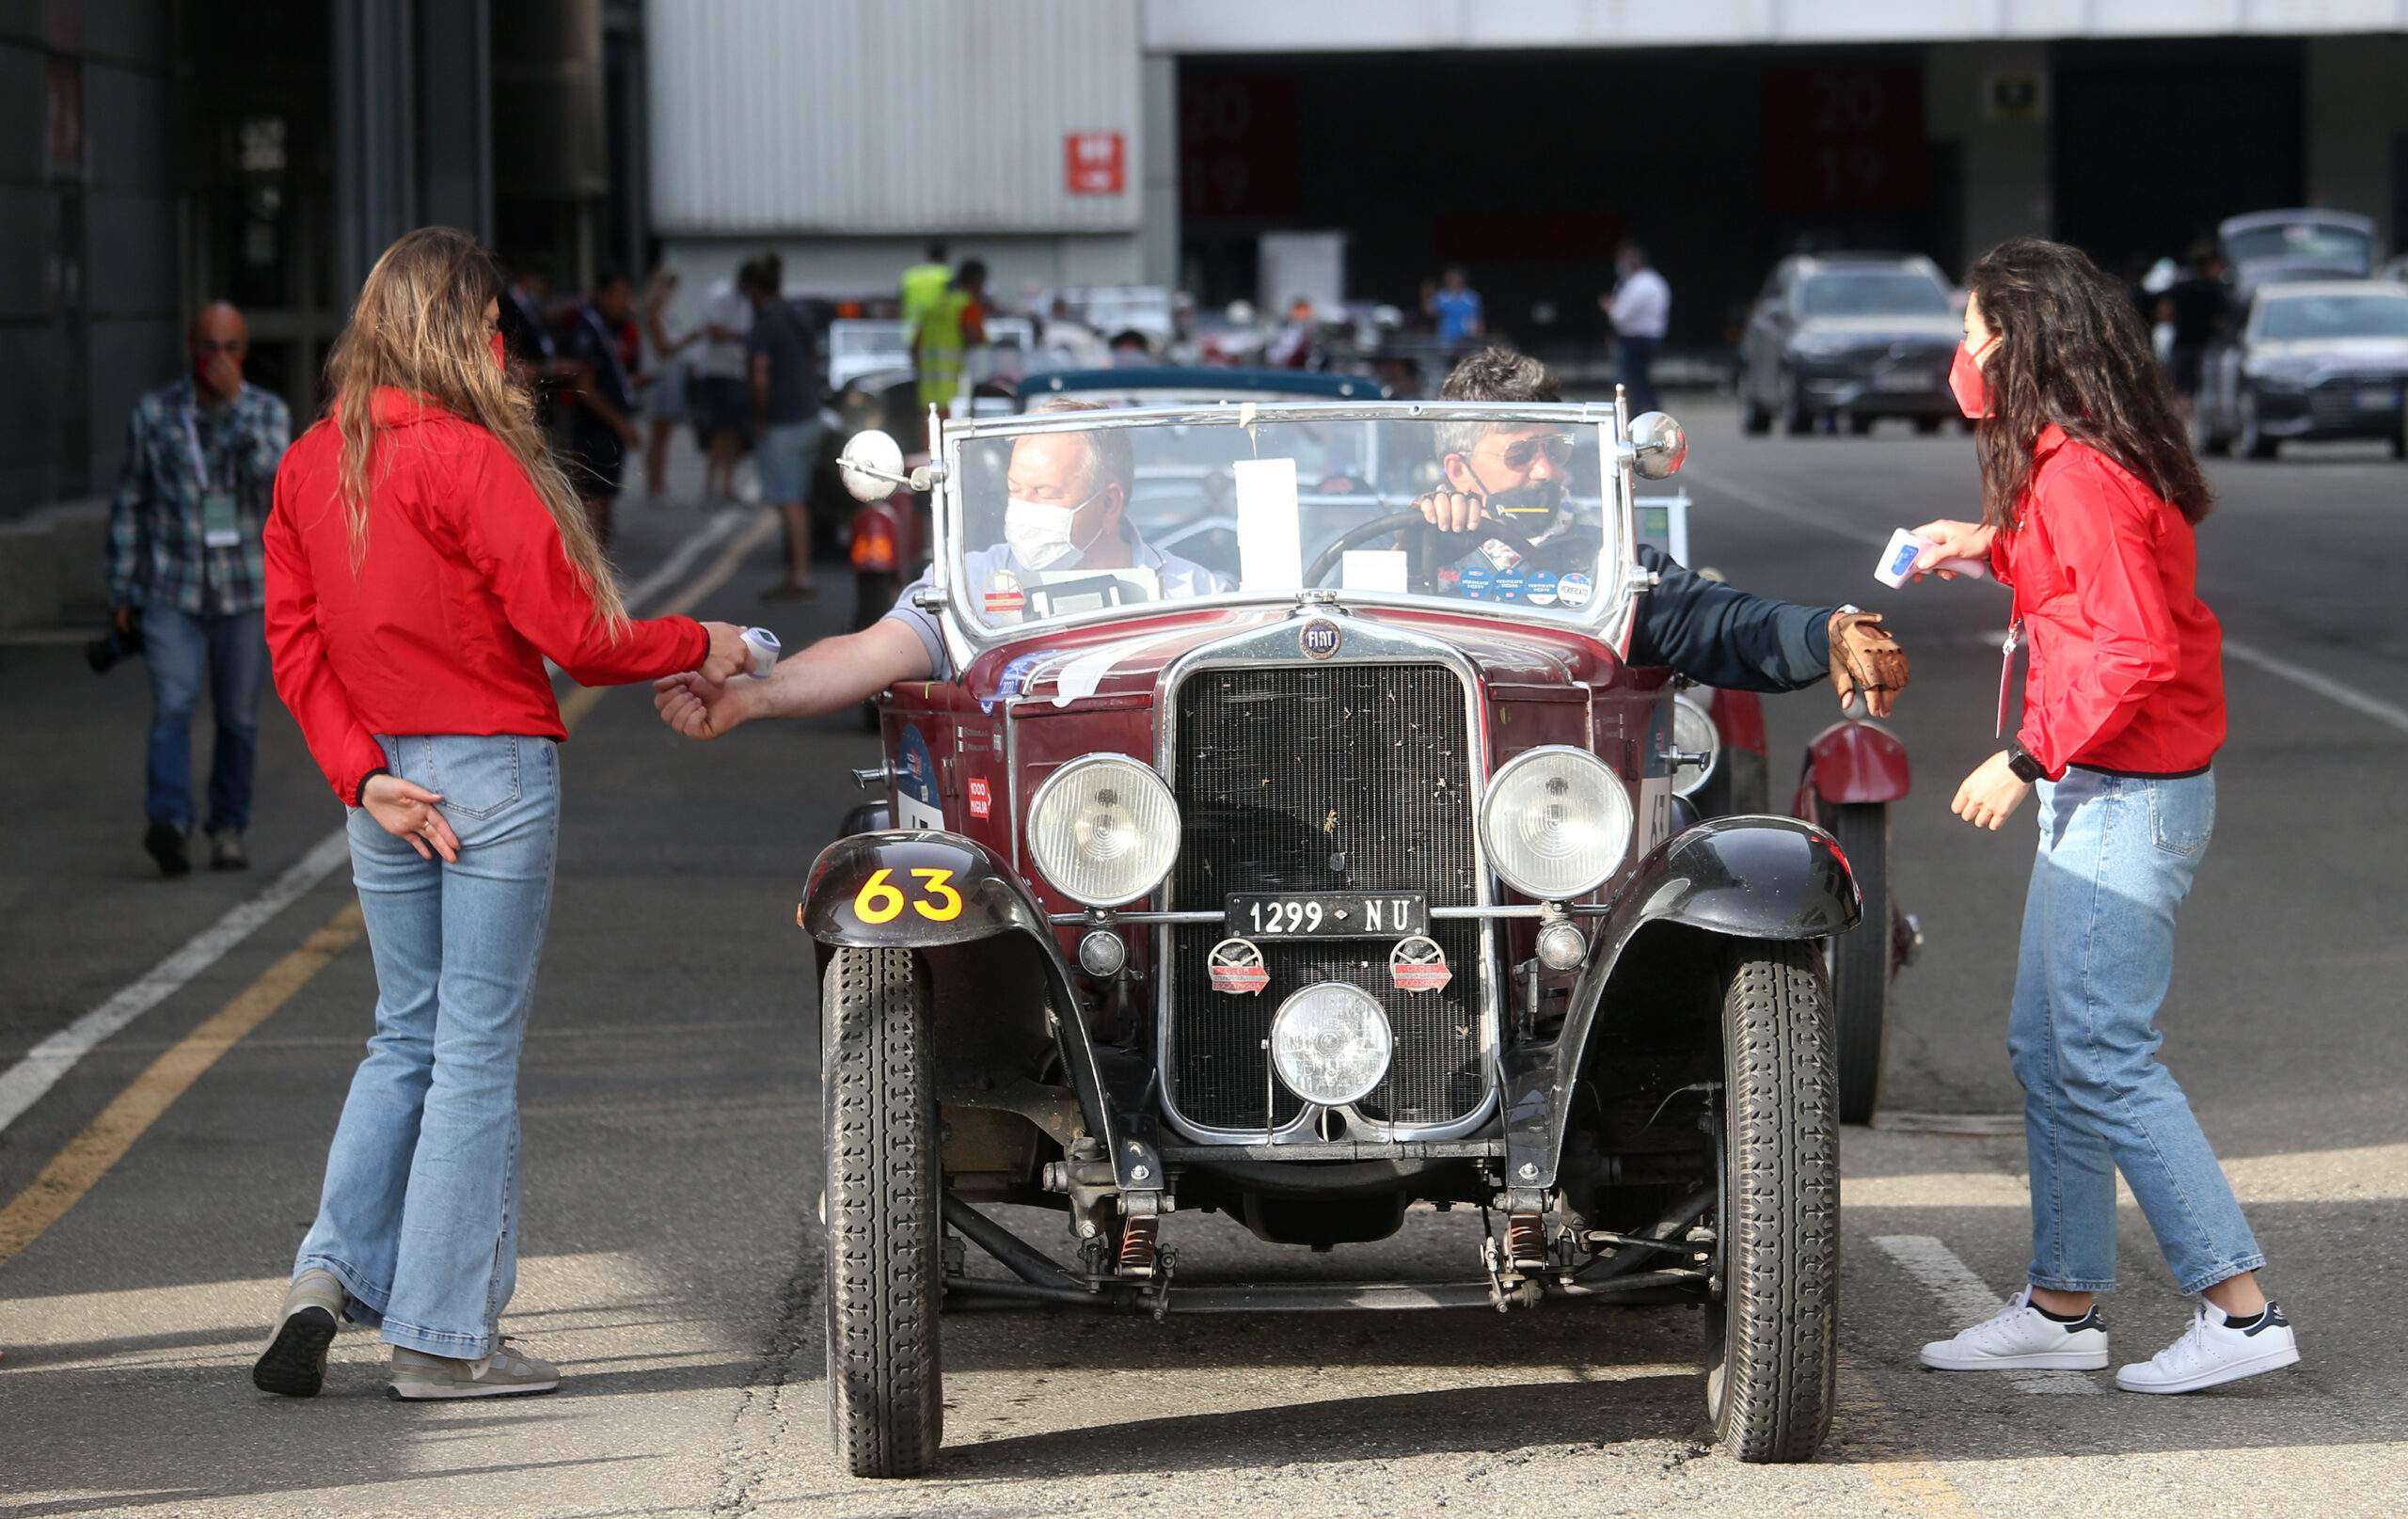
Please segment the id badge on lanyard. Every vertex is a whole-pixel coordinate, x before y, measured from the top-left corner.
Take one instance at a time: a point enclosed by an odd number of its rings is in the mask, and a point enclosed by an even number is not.
[[[201,447],[192,415],[188,409],[183,419],[196,478],[202,484],[202,532],[204,547],[218,549],[239,547],[243,540],[230,477],[222,484],[212,478],[206,454]]]
[[[1996,721],[1996,736],[2004,738],[2007,735],[2016,656],[2022,641],[2023,626],[2019,616],[2013,621],[2002,645],[2002,668],[1999,687]]]

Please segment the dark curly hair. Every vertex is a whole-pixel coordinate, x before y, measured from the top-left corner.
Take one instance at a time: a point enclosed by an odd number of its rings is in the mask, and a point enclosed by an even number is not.
[[[2075,247],[2041,239],[2019,238],[2000,244],[1973,265],[1967,285],[1998,342],[1984,370],[1991,408],[1975,429],[1986,523],[2010,531],[2034,469],[2036,440],[2050,423],[2102,452],[2195,523],[2210,514],[2213,496],[2192,451],[2165,375],[2155,360],[2140,315],[2123,286]]]

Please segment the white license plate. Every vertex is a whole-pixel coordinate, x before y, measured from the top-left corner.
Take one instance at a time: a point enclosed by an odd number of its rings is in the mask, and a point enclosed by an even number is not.
[[[2387,387],[2365,387],[2358,390],[2356,400],[2357,407],[2366,410],[2381,410],[2392,408],[2399,402],[2399,391]]]
[[[1876,389],[1886,392],[1922,392],[1932,388],[1932,382],[1926,374],[1910,372],[1890,372],[1877,374],[1875,384]]]

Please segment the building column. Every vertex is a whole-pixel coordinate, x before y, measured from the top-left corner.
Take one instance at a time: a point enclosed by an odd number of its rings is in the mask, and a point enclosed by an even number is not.
[[[2315,38],[2306,43],[2307,198],[2315,207],[2368,214],[2378,223],[2378,247],[2393,251],[2408,231],[2400,223],[2408,214],[2408,98],[2399,85],[2408,74],[2408,37],[2384,35]]]
[[[1180,111],[1177,57],[1165,55],[1149,55],[1140,58],[1141,169],[1141,202],[1140,260],[1143,282],[1176,290],[1183,286],[1180,265]]]
[[[1933,46],[1926,66],[1926,119],[1932,140],[1959,145],[1963,209],[1960,259],[1966,264],[2006,237],[2049,234],[2052,224],[2048,51],[2039,43],[1949,44]],[[2037,95],[2026,104],[2025,86],[2036,86]]]
[[[490,0],[416,0],[416,114],[419,155],[412,222],[459,227],[490,245],[493,234]]]
[[[414,224],[412,210],[418,185],[416,144],[413,0],[332,0],[332,100],[335,133],[335,274],[339,307],[345,307],[371,266],[391,242]]]

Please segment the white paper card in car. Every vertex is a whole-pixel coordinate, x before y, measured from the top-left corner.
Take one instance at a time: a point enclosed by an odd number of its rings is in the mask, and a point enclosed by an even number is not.
[[[1408,590],[1408,554],[1402,549],[1349,550],[1341,552],[1341,585],[1348,590],[1402,594]]]
[[[1241,574],[1244,584],[1250,588],[1284,589],[1301,587],[1303,571],[1296,467],[1292,457],[1236,461],[1232,466],[1241,547]]]

